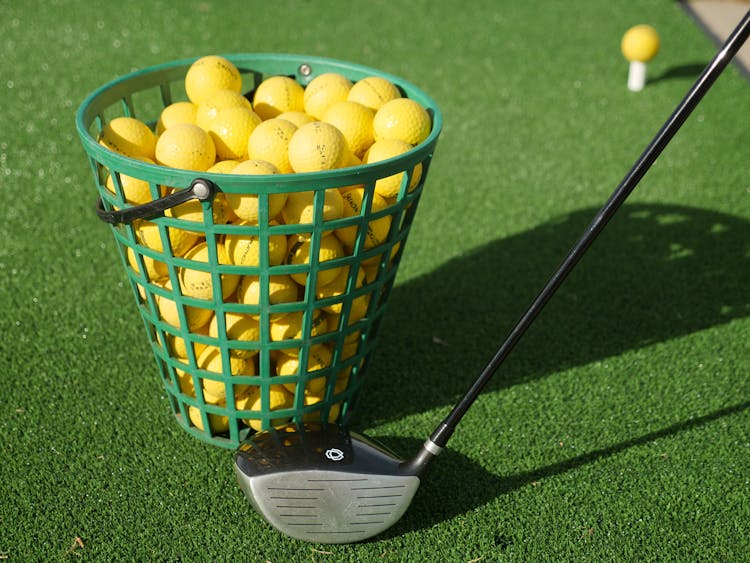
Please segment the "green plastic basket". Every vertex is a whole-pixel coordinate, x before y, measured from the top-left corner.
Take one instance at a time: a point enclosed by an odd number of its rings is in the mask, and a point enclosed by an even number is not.
[[[89,95],[77,111],[76,125],[92,169],[99,196],[97,212],[110,224],[174,414],[181,427],[200,440],[234,449],[249,432],[291,421],[346,421],[350,416],[363,380],[442,125],[442,116],[434,100],[405,80],[371,68],[324,58],[281,54],[223,54],[242,72],[244,93],[250,99],[260,81],[272,75],[292,76],[303,86],[321,73],[338,72],[355,81],[372,75],[386,78],[427,109],[432,119],[432,131],[425,141],[405,154],[382,162],[324,172],[254,176],[205,173],[161,167],[117,154],[96,142],[105,122],[119,116],[136,117],[153,127],[165,106],[186,99],[184,77],[194,58],[147,68],[116,79]],[[269,215],[269,195],[313,192],[313,219],[306,224],[286,224]],[[221,201],[224,194],[257,195],[259,215],[257,226],[223,222]],[[326,191],[360,185],[360,214],[326,221],[323,215]],[[259,246],[258,264],[239,266],[219,259],[224,243],[239,236]],[[318,261],[321,240],[347,227],[357,233],[346,254],[333,260]],[[154,201],[135,208],[124,202],[122,183],[124,175],[147,181]],[[284,240],[290,245],[309,244],[307,262],[285,260],[272,266],[268,242]],[[404,171],[399,194],[378,210],[372,208],[375,181]],[[271,284],[289,277],[306,280],[292,300],[272,302]],[[181,279],[187,269],[207,283],[210,290],[202,299],[182,294]],[[389,225],[386,237],[376,245],[368,242],[368,227],[376,220]],[[206,261],[182,254],[183,239],[205,244]],[[338,274],[338,291],[332,292],[316,287],[319,274]],[[234,285],[258,289],[257,303],[239,299]],[[168,212],[175,205],[194,205],[199,213],[190,219]],[[161,186],[174,188],[170,196],[162,197]],[[234,333],[238,318],[247,330]]]

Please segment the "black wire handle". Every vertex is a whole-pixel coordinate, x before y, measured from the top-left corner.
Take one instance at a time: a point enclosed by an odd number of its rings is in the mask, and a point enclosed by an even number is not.
[[[750,35],[750,14],[749,10],[674,111],[603,207],[599,210],[586,230],[511,331],[506,339],[464,396],[432,434],[429,441],[440,448],[444,447],[457,424],[525,332],[612,217],[639,182],[709,89]]]
[[[171,194],[144,204],[123,209],[109,211],[105,209],[101,198],[97,200],[96,209],[97,214],[102,221],[114,225],[125,223],[129,224],[138,219],[150,219],[161,215],[166,210],[191,200],[207,201],[213,196],[217,188],[213,182],[198,177],[185,189],[179,190]]]

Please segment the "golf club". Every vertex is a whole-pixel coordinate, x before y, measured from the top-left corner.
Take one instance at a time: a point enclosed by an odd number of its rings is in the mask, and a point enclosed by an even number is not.
[[[750,34],[750,11],[748,11],[602,208],[596,214],[590,224],[466,393],[434,431],[412,459],[402,460],[379,444],[338,424],[291,424],[281,428],[258,432],[241,443],[234,455],[234,469],[241,488],[258,513],[281,532],[292,537],[318,543],[351,543],[371,537],[392,526],[406,511],[420,483],[420,477],[431,460],[445,447],[457,424],[536,317],[607,224],[746,40]]]

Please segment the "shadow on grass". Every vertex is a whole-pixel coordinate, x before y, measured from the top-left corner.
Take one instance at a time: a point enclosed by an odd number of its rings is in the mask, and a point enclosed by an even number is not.
[[[750,223],[742,218],[702,209],[661,204],[636,204],[623,207],[559,290],[488,385],[487,391],[498,390],[713,326],[748,316],[747,274],[750,270],[750,257],[746,249]],[[506,239],[498,240],[451,260],[434,271],[394,287],[380,333],[380,337],[352,421],[357,429],[445,406],[445,410],[463,394],[594,215],[595,209],[584,209]],[[408,245],[404,259],[410,259]]]
[[[750,400],[652,432],[537,469],[503,477],[493,475],[468,458],[449,449],[445,450],[429,467],[409,509],[399,523],[385,533],[383,537],[397,536],[406,532],[429,528],[441,522],[484,505],[502,495],[543,480],[620,453],[626,450],[706,425],[722,418],[750,409]],[[403,452],[414,452],[420,447],[422,441],[412,439],[380,438],[383,442]]]
[[[696,79],[706,67],[708,63],[695,63],[673,66],[667,69],[660,74],[652,78],[647,79],[647,84],[654,84],[662,81],[676,79]]]

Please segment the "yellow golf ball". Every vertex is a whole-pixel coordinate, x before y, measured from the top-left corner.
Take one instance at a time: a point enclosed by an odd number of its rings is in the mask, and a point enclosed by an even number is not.
[[[162,165],[180,169],[204,171],[213,166],[216,158],[216,151],[215,146],[209,134],[198,125],[184,123],[175,125],[164,131],[157,141],[155,153],[157,162]]]
[[[349,153],[345,137],[334,125],[316,120],[297,129],[289,142],[288,149],[289,162],[294,172],[311,172],[336,169],[342,167],[347,161]]]
[[[407,98],[398,98],[385,103],[376,113],[373,120],[374,137],[376,141],[386,139],[397,139],[416,146],[427,138],[431,130],[431,120],[427,110],[417,102]]]
[[[188,123],[195,124],[197,106],[191,102],[187,101],[181,101],[170,104],[163,109],[157,122],[156,130],[156,134],[159,135],[165,130],[173,125],[180,123]]]
[[[198,104],[208,98],[217,91],[227,89],[238,92],[242,91],[242,78],[236,66],[226,58],[214,55],[198,58],[189,68],[185,77],[185,90],[191,102]]]
[[[398,156],[407,152],[413,148],[410,144],[402,140],[396,139],[383,139],[374,143],[370,148],[365,156],[365,163],[374,163]],[[401,172],[390,176],[378,179],[375,185],[375,189],[376,193],[384,198],[391,198],[398,195],[405,176],[407,172]],[[418,163],[413,169],[412,176],[407,189],[411,191],[417,186],[421,178],[422,170],[422,164]]]
[[[206,415],[208,421],[210,432],[213,434],[221,434],[227,432],[229,428],[229,420],[227,416],[214,413],[207,412]],[[195,427],[202,431],[206,431],[204,427],[203,418],[200,409],[194,406],[188,406],[188,415],[191,422]]]
[[[162,240],[161,233],[159,226],[152,222],[143,220],[134,222],[134,226],[136,237],[139,243],[153,250],[160,252],[165,252],[165,246]],[[167,250],[171,250],[172,256],[182,256],[199,240],[199,236],[196,232],[170,227],[166,228],[168,240]]]
[[[155,300],[160,317],[168,324],[177,328],[181,328],[178,306],[177,302],[168,296],[164,296],[156,294]],[[205,326],[210,320],[213,314],[213,310],[208,308],[196,307],[185,305],[184,310],[188,330],[194,332],[201,327]],[[162,285],[165,289],[172,291],[171,281],[167,279]]]
[[[324,268],[324,263],[345,256],[345,252],[339,240],[332,234],[320,237],[318,256],[316,261],[319,266],[316,286],[323,286],[333,281],[341,272],[342,267]],[[288,245],[287,264],[311,264],[310,258],[312,239],[304,236],[290,235]],[[308,285],[308,272],[290,274],[294,281],[301,285]]]
[[[184,259],[207,264],[201,268],[181,267],[179,271],[179,281],[183,294],[198,299],[213,300],[213,277],[208,264],[210,255],[208,245],[205,241],[193,247],[184,255]],[[240,276],[235,274],[220,274],[220,280],[221,286],[220,291],[223,299],[229,297],[235,290],[239,282]],[[223,244],[217,242],[216,251],[219,264],[231,264]]]
[[[207,131],[211,129],[212,122],[218,115],[220,111],[230,108],[243,108],[252,111],[252,104],[241,94],[232,90],[219,90],[197,105],[195,123],[199,126]]]
[[[237,217],[252,224],[258,224],[259,203],[257,194],[235,193],[226,192],[225,197],[228,205]],[[249,160],[241,162],[228,173],[244,175],[264,175],[279,174],[278,169],[271,163],[261,160]],[[268,194],[268,206],[269,220],[275,218],[281,211],[286,201],[287,194]]]
[[[315,191],[307,191],[303,192],[293,192],[288,195],[287,201],[282,211],[282,216],[286,224],[312,224],[315,219]],[[344,216],[343,201],[341,194],[336,188],[326,189],[323,195],[323,202],[322,219],[324,222],[338,219]]]
[[[197,359],[197,364],[200,369],[224,376],[224,378],[213,379],[208,377],[202,377],[202,388],[205,401],[211,404],[221,404],[225,402],[228,394],[226,378],[237,375],[255,375],[255,369],[254,362],[245,358],[241,358],[233,354],[229,354],[227,363],[218,346],[206,346]],[[231,383],[235,396],[240,395],[249,389],[249,384],[235,384]]]
[[[229,260],[235,265],[250,266],[260,266],[261,262],[261,253],[264,249],[261,246],[259,236],[250,234],[237,234],[231,233],[224,236],[224,243]],[[269,236],[266,248],[268,249],[268,265],[272,266],[282,264],[287,252],[287,237],[282,234]],[[237,225],[249,225],[249,222],[241,222]]]
[[[341,272],[331,283],[316,289],[316,296],[318,300],[342,296],[346,294],[349,283],[349,267],[343,268]],[[349,311],[349,324],[353,323],[363,318],[366,313],[369,303],[369,295],[365,294],[353,299]],[[343,302],[339,301],[321,308],[325,311],[334,314],[341,314],[343,309]],[[353,289],[361,288],[364,284],[365,278],[364,270],[360,269],[353,287]]]
[[[306,124],[307,124],[317,120],[311,116],[303,111],[288,111],[280,114],[276,117],[288,121],[294,124],[298,128]]]
[[[227,340],[254,342],[260,343],[260,328],[257,318],[246,314],[231,312],[224,313],[225,324],[224,331],[220,334],[219,327],[218,316],[215,315],[209,325],[209,335],[214,338],[221,338]],[[241,358],[249,358],[255,356],[258,352],[258,348],[234,348],[231,355]]]
[[[284,355],[277,361],[276,365],[277,375],[281,376],[296,375],[300,376],[324,369],[332,364],[332,353],[326,345],[322,344],[310,346],[308,353],[308,357],[307,368],[300,371],[300,359],[296,356]],[[318,393],[324,390],[327,380],[325,376],[309,379],[305,387],[305,392]],[[295,393],[297,389],[297,383],[292,382],[283,384],[286,389],[291,393]]]
[[[299,299],[299,285],[295,283],[289,275],[275,275],[269,277],[267,291],[269,305],[297,302]],[[238,288],[237,293],[238,302],[250,305],[259,305],[261,301],[261,280],[259,276],[245,275],[242,279]],[[285,315],[286,313],[271,314],[271,320],[275,320]]]
[[[347,100],[357,102],[375,111],[391,100],[401,97],[401,93],[397,87],[390,81],[381,77],[374,76],[361,79],[355,82],[348,94]]]
[[[221,161],[232,160],[247,160],[247,147],[248,140],[253,131],[262,123],[261,118],[253,111],[245,107],[228,107],[219,110],[216,116],[210,121],[207,129],[215,145],[217,159]]]
[[[364,241],[364,249],[372,248],[381,244],[386,240],[390,229],[392,220],[390,215],[386,215],[377,219],[367,222],[365,226],[366,231]],[[363,203],[365,191],[363,187],[357,187],[342,192],[343,212],[343,217],[360,217],[363,213]],[[354,250],[358,229],[358,225],[339,228],[334,232],[350,253]],[[389,203],[375,191],[372,195],[370,213],[377,213],[387,208]]]
[[[165,262],[157,260],[145,255],[140,255],[146,272],[146,278],[151,281],[165,279],[168,275],[168,270]],[[140,274],[140,268],[133,248],[129,247],[127,249],[127,257],[129,265],[138,273]]]
[[[148,181],[123,174],[119,174],[119,179],[125,201],[135,205],[146,203],[152,200],[151,189]],[[107,189],[113,194],[117,193],[114,177],[110,174],[107,179],[106,184]],[[155,164],[153,160],[147,157],[133,157],[138,160],[152,164]],[[165,190],[159,188],[160,193]]]
[[[303,334],[304,311],[293,311],[277,319],[273,320],[270,325],[270,336],[272,341],[295,340],[308,337]],[[309,337],[314,337],[328,332],[328,326],[327,315],[323,310],[315,309],[313,313],[311,324]],[[284,349],[285,353],[296,356],[299,352],[297,348]]]
[[[371,109],[359,103],[351,101],[341,101],[330,106],[324,114],[323,121],[331,124],[338,128],[344,136],[350,151],[360,159],[374,141],[373,123],[375,114]]]
[[[649,25],[642,24],[629,28],[624,35],[621,42],[621,49],[625,58],[630,61],[649,62],[657,55],[660,48],[660,39],[658,34],[654,28]]]
[[[293,171],[290,164],[288,148],[291,140],[297,129],[296,125],[288,121],[277,118],[272,118],[258,124],[250,134],[246,144],[246,150],[249,159],[262,160],[269,162],[275,166],[279,172],[285,174]]]
[[[269,385],[267,398],[262,397],[263,389],[259,386],[253,386],[253,388],[243,399],[237,406],[238,410],[246,411],[251,411],[256,413],[286,409],[293,407],[293,397],[281,384]],[[258,417],[249,417],[242,419],[245,424],[257,431],[262,430],[263,426],[262,420]],[[270,422],[272,426],[277,426],[288,422],[289,417],[273,418]]]
[[[325,112],[330,106],[337,102],[346,100],[352,85],[351,81],[343,75],[331,72],[319,75],[311,80],[304,89],[304,111],[317,119],[322,119]]]
[[[97,142],[113,151],[128,157],[146,157],[153,160],[155,156],[156,136],[146,124],[136,118],[128,117],[117,117],[107,122],[103,127]]]
[[[284,112],[295,111],[304,111],[304,88],[292,78],[285,76],[271,76],[258,85],[253,98],[253,106],[257,114],[264,120],[273,118]]]

